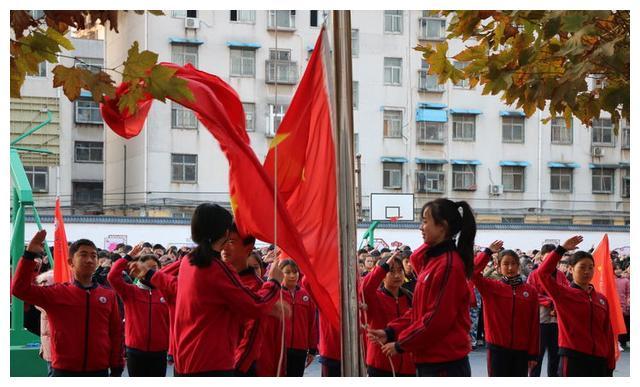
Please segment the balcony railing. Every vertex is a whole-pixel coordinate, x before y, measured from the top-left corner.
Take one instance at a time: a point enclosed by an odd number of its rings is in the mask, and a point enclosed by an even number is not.
[[[418,70],[418,91],[425,92],[436,92],[440,93],[445,91],[444,85],[438,83],[437,75],[431,75],[427,74],[427,69]]]
[[[266,60],[266,83],[292,84],[293,85],[298,82],[298,73],[297,62],[284,61],[270,60]]]

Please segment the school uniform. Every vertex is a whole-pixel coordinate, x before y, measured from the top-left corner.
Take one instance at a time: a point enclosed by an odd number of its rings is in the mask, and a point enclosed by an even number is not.
[[[264,318],[257,318],[259,319],[242,320],[240,324],[242,325],[240,340],[234,355],[234,365],[236,376],[257,376],[256,372],[256,364],[261,352],[263,338],[267,334],[272,334],[265,330]],[[252,266],[238,273],[241,283],[254,292],[258,292],[262,286],[264,282],[255,272]]]

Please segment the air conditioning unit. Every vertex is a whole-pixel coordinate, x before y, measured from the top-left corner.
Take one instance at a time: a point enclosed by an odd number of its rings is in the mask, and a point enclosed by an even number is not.
[[[592,156],[595,157],[602,157],[603,155],[603,149],[600,147],[592,147]]]
[[[199,29],[200,25],[200,21],[198,18],[186,17],[185,20],[185,28],[188,29]]]
[[[490,185],[489,188],[489,193],[492,195],[499,195],[503,193],[503,185]]]

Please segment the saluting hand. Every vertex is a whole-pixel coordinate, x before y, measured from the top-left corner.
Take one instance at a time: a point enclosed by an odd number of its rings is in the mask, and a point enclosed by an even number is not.
[[[128,264],[130,276],[135,277],[141,279],[139,278],[144,278],[149,270],[145,264],[141,262],[137,261],[133,261]]]
[[[492,242],[488,248],[494,253],[495,253],[499,252],[502,248],[504,243],[502,240],[494,240],[496,241]]]
[[[130,255],[133,259],[137,259],[140,255],[142,251],[143,247],[143,242],[139,242],[141,243],[136,244],[129,253],[129,257]]]
[[[33,237],[28,245],[27,250],[28,251],[32,253],[40,254],[44,252],[42,245],[45,239],[46,235],[46,230],[42,229],[42,230],[37,231]]]
[[[580,235],[575,235],[565,241],[562,246],[564,249],[568,251],[573,250],[583,241],[583,237]]]

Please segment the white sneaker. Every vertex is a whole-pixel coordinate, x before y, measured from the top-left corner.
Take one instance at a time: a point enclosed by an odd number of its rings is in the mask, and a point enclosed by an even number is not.
[[[620,352],[623,352],[625,350],[623,346],[622,348],[622,346],[618,341],[618,348]]]

